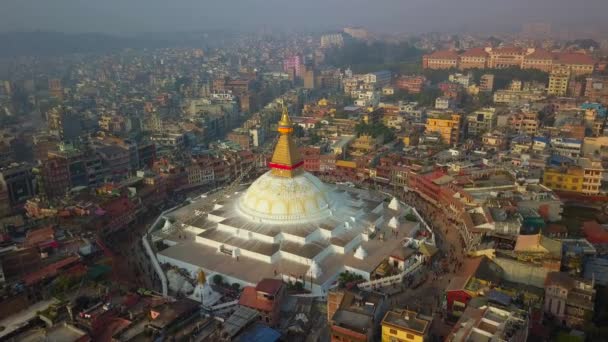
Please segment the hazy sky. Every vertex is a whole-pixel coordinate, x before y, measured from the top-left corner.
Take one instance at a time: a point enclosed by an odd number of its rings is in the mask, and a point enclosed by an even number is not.
[[[554,31],[585,28],[585,24],[606,29],[605,16],[608,12],[608,0],[212,0],[0,0],[0,31],[33,30],[48,30],[72,32],[103,32],[116,33],[182,31],[212,28],[223,28],[250,29],[263,27],[274,28],[313,29],[337,28],[347,25],[360,25],[374,30],[408,32],[460,30],[481,30],[489,32],[518,28],[524,22],[548,22],[553,24]]]

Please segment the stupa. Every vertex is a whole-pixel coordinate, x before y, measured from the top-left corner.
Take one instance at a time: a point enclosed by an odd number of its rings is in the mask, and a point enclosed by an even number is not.
[[[388,224],[392,217],[402,217],[410,208],[393,200],[389,208],[386,196],[378,192],[324,183],[303,168],[303,161],[293,137],[293,123],[285,109],[278,124],[279,137],[267,171],[245,189],[238,189],[215,204],[214,209],[191,220],[192,214],[202,210],[203,205],[197,202],[179,208],[163,215],[162,219],[181,227],[180,233],[165,234],[161,229],[153,234],[153,240],[161,240],[169,247],[156,252],[157,261],[187,270],[191,273],[202,269],[208,275],[221,274],[226,282],[253,285],[263,278],[274,277],[293,282],[302,281],[308,290],[321,294],[335,282],[339,273],[346,271],[358,273],[367,280],[392,251],[403,244],[403,239],[414,235],[420,227],[420,223],[410,222],[399,224],[400,235],[396,238]],[[381,242],[379,236],[393,237]]]

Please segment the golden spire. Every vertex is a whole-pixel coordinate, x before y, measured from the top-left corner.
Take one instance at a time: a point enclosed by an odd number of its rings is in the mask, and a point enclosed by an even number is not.
[[[197,277],[197,281],[199,285],[202,285],[206,284],[206,277],[205,273],[202,269],[200,270],[199,271]]]
[[[291,178],[299,173],[303,164],[302,159],[295,143],[291,137],[293,130],[293,124],[290,119],[286,107],[284,107],[281,119],[278,124],[278,130],[280,136],[274,151],[271,162],[269,164],[272,170],[273,175],[278,176]]]

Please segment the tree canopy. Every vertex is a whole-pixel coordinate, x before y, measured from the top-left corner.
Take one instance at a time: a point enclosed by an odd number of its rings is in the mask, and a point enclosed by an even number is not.
[[[355,131],[358,136],[365,134],[370,135],[375,138],[382,135],[383,137],[383,142],[386,143],[393,140],[395,136],[394,132],[388,127],[381,123],[376,123],[368,124],[361,122],[355,126]]]

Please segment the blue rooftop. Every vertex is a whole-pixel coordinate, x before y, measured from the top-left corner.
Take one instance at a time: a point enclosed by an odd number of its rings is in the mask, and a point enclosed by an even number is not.
[[[488,300],[502,305],[504,306],[508,306],[511,302],[512,298],[508,295],[504,293],[495,290],[491,290],[487,295]]]
[[[581,105],[582,110],[583,109],[593,109],[597,111],[598,116],[602,117],[606,117],[608,109],[603,106],[603,105],[599,103],[586,102]]]
[[[279,340],[281,336],[279,332],[273,329],[258,323],[253,326],[242,333],[235,341],[240,342],[274,342]]]
[[[573,159],[568,157],[556,154],[554,154],[549,158],[548,163],[551,166],[574,165],[574,163],[575,163]]]
[[[549,143],[549,139],[546,137],[542,136],[538,136],[533,138],[534,141],[546,143],[546,144]]]

